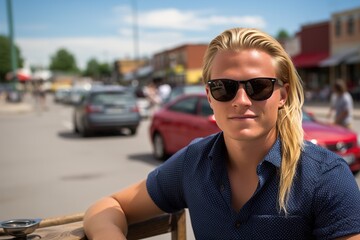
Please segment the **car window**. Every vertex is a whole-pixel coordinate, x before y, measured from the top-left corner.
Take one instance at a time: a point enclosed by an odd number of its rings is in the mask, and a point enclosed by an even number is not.
[[[305,111],[301,112],[303,113],[302,120],[304,122],[313,121],[313,120],[310,115],[308,115]]]
[[[169,107],[169,110],[177,112],[179,112],[191,114],[196,114],[196,108],[197,98],[193,97],[189,98],[187,98],[177,102],[176,103]]]
[[[209,116],[213,114],[213,110],[212,110],[208,101],[206,98],[201,98],[199,104],[199,115],[204,116]]]
[[[204,86],[200,85],[189,85],[191,86],[176,87],[171,90],[170,94],[166,100],[163,102],[168,102],[183,94],[200,93],[205,92],[205,90]]]
[[[107,92],[105,93],[97,93],[92,96],[91,101],[94,104],[100,104],[98,105],[105,104],[125,104],[129,102],[130,101],[134,101],[134,97],[130,94],[123,92]]]

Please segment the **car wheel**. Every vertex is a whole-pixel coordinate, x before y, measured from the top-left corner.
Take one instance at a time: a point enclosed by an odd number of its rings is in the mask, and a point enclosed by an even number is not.
[[[164,159],[168,156],[167,155],[165,148],[164,140],[160,133],[156,133],[153,138],[153,145],[154,149],[153,153],[155,158],[161,160],[166,160]]]
[[[83,127],[79,128],[79,131],[82,137],[89,137],[91,135],[91,131],[86,128],[86,125],[83,121],[82,126]]]
[[[74,117],[73,124],[73,129],[74,133],[79,133],[79,129],[76,122],[75,118]]]
[[[128,129],[130,130],[130,135],[135,135],[137,131],[137,128],[132,128]]]

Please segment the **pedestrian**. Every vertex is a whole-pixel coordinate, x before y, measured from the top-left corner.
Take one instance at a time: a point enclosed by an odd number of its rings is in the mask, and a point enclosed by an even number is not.
[[[339,156],[330,151],[303,140],[302,117],[303,94],[302,83],[291,60],[283,48],[274,38],[259,30],[244,28],[233,28],[225,31],[211,41],[204,56],[203,76],[207,97],[221,132],[194,141],[149,173],[147,178],[97,202],[86,211],[84,219],[84,229],[89,239],[125,239],[128,225],[153,217],[164,212],[174,212],[187,208],[190,215],[193,230],[196,239],[331,239],[338,238],[347,239],[360,237],[360,194],[358,186],[346,162]]]
[[[46,92],[45,85],[42,79],[38,81],[34,82],[34,95],[36,108],[40,113],[47,110],[46,97]]]
[[[333,89],[334,96],[331,100],[330,107],[330,109],[333,109],[334,113],[334,119],[333,123],[350,129],[352,124],[353,118],[353,100],[351,95],[347,90],[346,83],[342,80],[340,79],[335,82]]]
[[[150,115],[157,111],[161,104],[161,98],[156,84],[152,81],[144,88],[144,93],[149,103],[149,107]]]
[[[161,100],[161,102],[162,104],[166,102],[171,92],[171,86],[167,83],[166,83],[162,77],[155,77],[153,80],[153,81],[157,87],[158,91],[158,94]]]

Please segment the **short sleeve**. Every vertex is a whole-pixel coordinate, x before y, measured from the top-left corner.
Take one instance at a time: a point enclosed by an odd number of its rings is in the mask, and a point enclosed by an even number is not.
[[[148,192],[150,196],[157,206],[161,209],[166,212],[175,212],[180,210],[186,207],[185,200],[184,202],[183,195],[182,181],[183,179],[183,165],[184,161],[185,149],[182,149],[171,157],[165,162],[161,165],[149,173],[146,184]]]
[[[345,161],[341,159],[339,161],[335,161],[325,167],[316,187],[314,197],[314,209],[315,213],[314,234],[318,239],[331,239],[356,233],[360,233],[360,191],[354,177]]]

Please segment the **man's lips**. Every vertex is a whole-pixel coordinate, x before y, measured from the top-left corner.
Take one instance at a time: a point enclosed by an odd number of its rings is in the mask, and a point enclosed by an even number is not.
[[[240,119],[253,119],[257,117],[256,115],[247,114],[245,115],[233,115],[228,117],[228,119],[235,119],[233,120]]]

